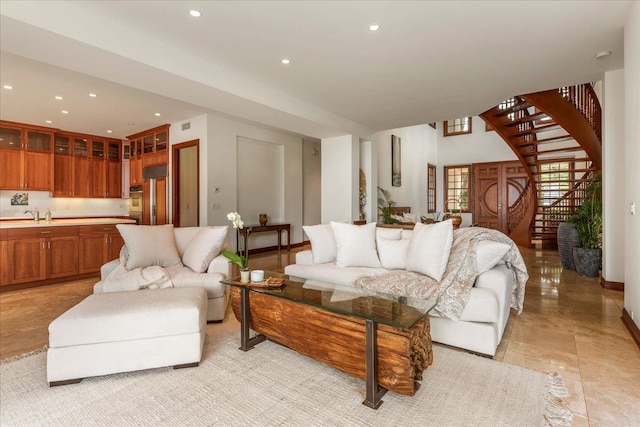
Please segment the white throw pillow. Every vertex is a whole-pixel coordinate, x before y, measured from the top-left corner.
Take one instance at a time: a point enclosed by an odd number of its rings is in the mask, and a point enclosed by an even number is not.
[[[381,238],[391,240],[397,240],[401,239],[403,228],[377,227],[376,228],[376,239]]]
[[[406,269],[406,265],[408,252],[410,241],[409,239],[387,239],[378,237],[377,242],[378,254],[382,267],[386,269]]]
[[[381,267],[376,248],[376,223],[371,223],[361,226],[350,224],[331,222],[337,247],[336,256],[336,265],[339,267]]]
[[[446,269],[453,240],[453,229],[451,220],[449,220],[429,225],[419,223],[416,224],[410,241],[407,259],[407,270],[420,273],[428,276],[440,282]]]
[[[510,247],[508,244],[487,240],[483,240],[478,242],[476,250],[476,264],[479,275],[493,268],[505,255],[509,251]]]
[[[149,226],[126,224],[117,224],[116,226],[123,238],[129,255],[125,267],[127,270],[131,270],[142,267],[155,266],[167,267],[181,264],[181,260],[176,247],[173,226],[172,224],[167,225]]]
[[[336,242],[331,224],[319,224],[318,225],[308,226],[303,226],[303,230],[309,238],[311,244],[311,248],[314,264],[322,264],[335,261],[336,257]]]
[[[193,238],[189,243],[182,258],[183,264],[191,269],[195,272],[200,273],[207,271],[210,263],[220,252],[226,240],[228,228],[228,226],[212,226],[210,227],[203,227]]]

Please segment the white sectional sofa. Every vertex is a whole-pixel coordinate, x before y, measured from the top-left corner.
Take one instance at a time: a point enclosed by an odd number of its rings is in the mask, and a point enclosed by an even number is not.
[[[476,262],[484,265],[478,267],[485,271],[477,276],[470,290],[467,304],[457,320],[441,316],[434,309],[430,314],[432,341],[461,348],[485,355],[494,356],[501,340],[510,314],[510,307],[513,303],[512,296],[517,285],[513,270],[501,259],[506,257],[506,239],[502,244],[502,249],[493,242],[489,245],[479,244]],[[292,278],[309,279],[340,285],[352,285],[355,280],[364,276],[379,276],[402,267],[406,268],[407,261],[411,262],[407,251],[411,244],[413,230],[375,227],[376,245],[380,266],[375,266],[376,261],[371,257],[353,261],[340,260],[340,237],[335,243],[331,239],[331,231],[334,230],[334,236],[348,224],[341,224],[337,229],[332,222],[333,230],[329,224],[309,227],[305,226],[305,232],[310,238],[312,249],[296,253],[296,263],[286,267],[284,272]],[[362,254],[371,243],[364,243],[350,247],[350,251]],[[447,258],[439,260],[437,253],[423,258],[447,266]],[[358,266],[358,264],[371,264],[368,266]],[[452,229],[451,242],[455,235]],[[523,299],[523,289],[519,293]],[[435,278],[438,282],[443,276]],[[448,274],[441,269],[442,275]],[[333,243],[339,248],[332,248]]]
[[[231,263],[219,253],[226,245],[227,227],[173,227],[172,225],[156,226],[119,225],[118,228],[125,241],[125,246],[121,249],[120,258],[104,264],[101,269],[101,280],[94,285],[94,293],[113,292],[150,288],[150,289],[170,287],[180,288],[193,287],[203,287],[206,291],[208,300],[206,321],[223,321],[229,298],[228,287],[219,281],[231,277]]]

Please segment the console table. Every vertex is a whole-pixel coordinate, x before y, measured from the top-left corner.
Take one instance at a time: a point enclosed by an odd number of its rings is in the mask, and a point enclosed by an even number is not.
[[[290,251],[290,223],[270,223],[272,224],[261,225],[257,224],[253,225],[245,225],[243,228],[238,230],[236,242],[238,249],[238,235],[242,235],[244,240],[245,248],[247,248],[248,242],[247,233],[251,234],[267,232],[271,232],[275,231],[278,235],[278,251],[282,250],[281,249],[281,237],[282,231],[286,231],[287,235],[287,251]]]

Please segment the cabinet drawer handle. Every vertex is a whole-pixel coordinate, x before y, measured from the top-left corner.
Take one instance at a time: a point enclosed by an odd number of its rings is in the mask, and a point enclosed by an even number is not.
[[[45,250],[45,242],[42,242],[42,249]]]
[[[41,234],[49,234],[52,232],[50,231],[41,231]]]

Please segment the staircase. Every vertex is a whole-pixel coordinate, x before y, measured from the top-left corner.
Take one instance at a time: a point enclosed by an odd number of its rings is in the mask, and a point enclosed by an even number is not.
[[[591,84],[583,84],[546,91],[516,96],[505,101],[480,115],[507,143],[526,167],[531,183],[516,202],[509,207],[508,216],[509,230],[517,243],[530,245],[538,243],[544,246],[555,246],[558,223],[565,221],[580,201],[590,174],[595,170],[601,169],[601,108]]]

